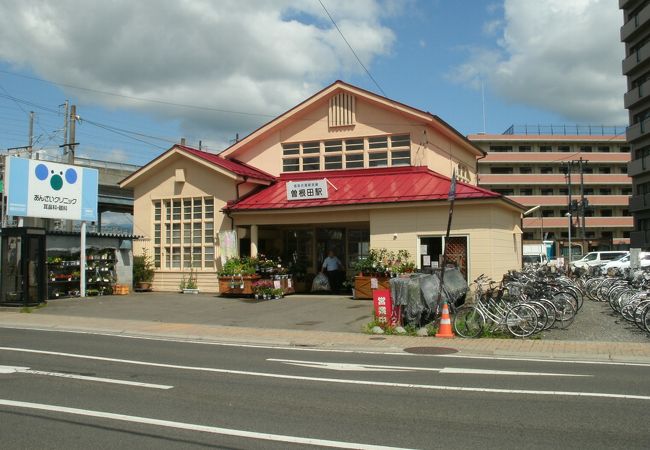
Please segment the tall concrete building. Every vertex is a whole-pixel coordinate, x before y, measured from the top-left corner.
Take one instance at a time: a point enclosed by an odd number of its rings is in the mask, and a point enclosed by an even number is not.
[[[523,244],[540,243],[543,239],[554,249],[554,255],[568,256],[569,236],[571,232],[574,257],[592,250],[628,249],[633,223],[628,207],[629,197],[632,193],[632,182],[627,173],[630,154],[624,135],[624,127],[578,126],[511,126],[502,134],[477,134],[468,136],[469,140],[488,154],[478,160],[478,185],[502,194],[523,205],[536,209],[523,219]],[[581,214],[584,197],[584,222]]]
[[[631,234],[631,246],[637,248],[650,249],[650,62],[650,0],[619,0],[619,7],[624,11],[624,24],[621,28],[621,39],[625,44],[625,57],[622,62],[622,72],[627,78],[627,91],[624,96],[624,104],[629,113],[629,126],[627,130],[627,139],[630,145],[632,158],[629,164],[628,172],[633,181],[633,193],[628,206],[634,217],[634,230]]]

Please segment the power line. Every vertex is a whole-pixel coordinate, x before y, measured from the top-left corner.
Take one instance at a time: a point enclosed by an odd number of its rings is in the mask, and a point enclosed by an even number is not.
[[[318,0],[323,9],[337,30],[340,35],[347,45],[355,57],[358,62],[382,94],[384,97],[388,97],[384,91],[363,63],[351,45],[343,34],[339,27],[321,0]]]

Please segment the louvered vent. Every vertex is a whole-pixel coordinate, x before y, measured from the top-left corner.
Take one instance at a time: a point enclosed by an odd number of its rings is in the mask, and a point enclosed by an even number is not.
[[[340,127],[353,126],[355,123],[355,99],[354,95],[347,93],[340,93],[330,98],[329,105],[329,113],[328,117],[329,121],[329,127]]]

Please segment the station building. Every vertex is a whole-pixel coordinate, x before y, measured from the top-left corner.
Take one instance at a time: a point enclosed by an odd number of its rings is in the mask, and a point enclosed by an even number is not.
[[[120,187],[134,190],[134,233],[143,237],[134,248],[135,255],[145,250],[153,257],[156,270],[154,290],[177,290],[180,280],[191,269],[197,274],[198,287],[205,292],[218,292],[217,276],[226,246],[241,255],[280,257],[284,261],[301,261],[309,273],[316,273],[329,250],[334,250],[352,277],[354,263],[372,248],[408,249],[419,269],[436,268],[446,244],[449,260],[458,266],[470,281],[484,273],[498,280],[508,270],[521,268],[523,206],[501,194],[477,186],[477,160],[486,153],[438,117],[338,80],[216,155],[178,144],[120,182]],[[450,241],[444,242],[450,203],[448,196],[453,172],[458,178]]]

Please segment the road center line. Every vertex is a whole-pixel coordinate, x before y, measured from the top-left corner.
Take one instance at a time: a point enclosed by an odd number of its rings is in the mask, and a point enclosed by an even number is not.
[[[544,391],[473,387],[436,385],[430,385],[360,380],[314,377],[247,371],[167,364],[95,356],[29,349],[6,347],[0,347],[0,351],[10,351],[41,354],[121,363],[175,369],[250,376],[270,378],[295,380],[341,384],[364,385],[368,386],[447,391],[472,392],[529,395],[608,398],[613,398],[650,401],[650,396],[588,392],[558,391]]]
[[[150,418],[74,408],[36,403],[0,399],[0,405],[12,407],[71,414],[76,415],[158,426],[232,436],[262,440],[282,442],[346,449],[381,450],[398,450],[399,448],[347,442],[299,437],[231,429]]]

